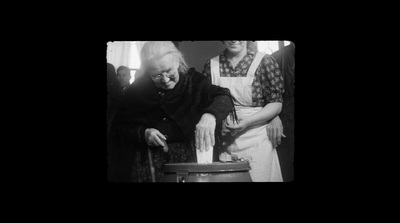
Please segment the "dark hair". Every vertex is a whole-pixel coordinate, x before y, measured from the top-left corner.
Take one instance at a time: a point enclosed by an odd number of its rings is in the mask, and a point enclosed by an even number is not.
[[[117,73],[123,70],[131,71],[130,70],[130,68],[126,66],[120,66],[119,68],[118,66]]]

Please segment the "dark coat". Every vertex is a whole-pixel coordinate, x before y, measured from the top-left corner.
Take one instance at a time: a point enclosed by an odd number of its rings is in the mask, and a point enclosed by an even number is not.
[[[206,77],[196,71],[192,68],[185,74],[180,73],[180,78],[174,89],[167,91],[157,89],[155,85],[148,75],[144,75],[132,83],[132,84],[126,91],[125,97],[113,121],[112,128],[114,139],[118,142],[126,144],[139,145],[143,146],[147,145],[144,135],[147,128],[156,128],[163,134],[168,136],[168,142],[186,142],[194,139],[194,133],[195,127],[204,113],[211,113],[216,117],[217,127],[215,132],[217,138],[223,120],[234,110],[233,99],[230,94],[228,89],[213,85],[208,81]]]
[[[278,51],[274,52],[272,55],[276,60],[281,70],[282,74],[284,78],[284,87],[285,91],[282,96],[283,96],[283,101],[282,110],[279,116],[282,121],[286,138],[282,138],[282,142],[277,148],[278,156],[280,161],[283,178],[284,181],[290,181],[294,180],[294,123],[295,125],[294,116],[294,109],[295,105],[294,101],[295,79],[295,48],[292,42],[290,45],[286,46]]]

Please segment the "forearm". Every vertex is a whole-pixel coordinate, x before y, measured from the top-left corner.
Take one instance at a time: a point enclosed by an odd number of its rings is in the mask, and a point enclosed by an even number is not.
[[[118,130],[117,131],[118,133],[116,134],[120,134],[120,140],[129,144],[138,145],[146,145],[145,135],[145,131],[147,128],[147,127],[140,125],[121,125],[117,126]]]
[[[204,113],[209,113],[215,116],[216,120],[217,123],[221,122],[227,117],[230,112],[232,112],[234,107],[232,101],[228,96],[224,95],[220,95],[220,96],[215,97],[213,101],[210,105],[210,106],[206,108],[203,112]]]
[[[281,111],[282,107],[282,103],[278,102],[273,102],[275,103],[270,103],[268,104],[259,111],[256,113],[241,120],[242,123],[242,121],[246,123],[246,126],[249,126],[257,124],[264,123],[270,120],[278,115]]]
[[[146,141],[144,138],[146,128],[150,125],[149,121],[146,117],[136,114],[132,113],[126,108],[121,108],[114,118],[113,123],[114,129],[117,135],[118,134],[121,141],[128,144],[139,145],[146,145]]]

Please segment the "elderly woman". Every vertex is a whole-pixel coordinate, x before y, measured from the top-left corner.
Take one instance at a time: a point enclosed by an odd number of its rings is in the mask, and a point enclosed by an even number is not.
[[[132,170],[132,181],[139,182],[157,181],[163,176],[160,169],[164,163],[196,162],[196,153],[194,149],[207,150],[214,145],[214,161],[218,160],[220,137],[222,122],[229,114],[234,115],[233,99],[228,89],[213,85],[204,76],[193,69],[189,69],[181,53],[172,42],[150,41],[143,46],[141,53],[141,75],[126,91],[125,98],[113,122],[113,130],[114,142],[119,143],[119,147],[127,148],[138,151]],[[151,174],[149,167],[154,167],[156,174]],[[150,177],[155,175],[155,179]]]

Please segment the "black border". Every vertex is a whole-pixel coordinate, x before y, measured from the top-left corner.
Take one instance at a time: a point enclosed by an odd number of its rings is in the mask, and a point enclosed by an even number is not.
[[[107,182],[106,113],[106,50],[108,41],[162,40],[181,41],[215,40],[234,39],[259,40],[288,40],[294,42],[296,49],[296,77],[295,122],[296,129],[294,182],[276,183],[259,183],[251,184],[247,190],[253,195],[268,188],[274,190],[282,190],[286,193],[292,193],[297,188],[301,188],[316,179],[325,179],[317,165],[322,161],[313,159],[319,155],[315,149],[315,143],[320,146],[324,143],[319,137],[321,133],[310,135],[305,129],[310,129],[310,122],[315,123],[322,116],[310,111],[310,108],[315,108],[315,100],[309,94],[315,95],[315,89],[309,89],[314,81],[310,71],[311,55],[309,49],[318,44],[314,37],[299,38],[298,31],[293,34],[292,30],[265,32],[260,31],[240,33],[236,35],[217,32],[213,36],[206,33],[193,33],[185,32],[162,38],[152,32],[136,33],[108,32],[104,31],[102,35],[70,41],[66,47],[70,46],[68,65],[67,74],[71,82],[60,84],[65,91],[61,91],[67,99],[68,108],[61,113],[67,126],[65,132],[72,136],[60,146],[65,152],[63,159],[68,165],[62,167],[66,183],[71,183],[81,185],[90,185],[97,188],[105,188],[112,193],[119,193],[123,191],[130,193],[143,190],[147,193],[157,193],[160,188],[171,190],[175,193],[185,193],[189,190],[201,190],[210,188],[215,191],[228,190],[240,188],[245,185],[233,183],[228,185],[214,184],[201,185],[197,184],[183,185],[147,184],[111,183]]]

